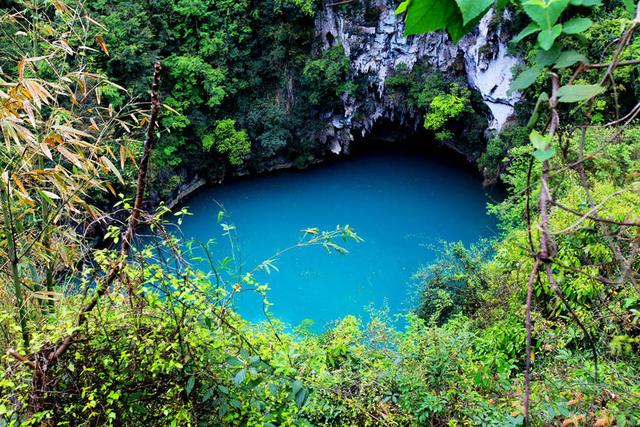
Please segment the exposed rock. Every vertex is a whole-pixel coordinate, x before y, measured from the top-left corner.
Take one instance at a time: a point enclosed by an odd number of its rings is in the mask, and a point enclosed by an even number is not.
[[[494,17],[494,11],[490,11],[482,20],[473,35],[465,37],[458,46],[465,50],[465,63],[469,85],[481,93],[493,116],[489,128],[500,131],[513,113],[515,104],[520,97],[516,94],[511,95],[507,93],[513,78],[512,70],[519,62],[519,58],[509,55],[506,42],[502,36],[500,26],[493,32],[489,26]],[[505,10],[502,17],[502,21],[510,20],[509,11]]]
[[[328,118],[328,127],[320,136],[332,152],[338,153],[349,146],[355,135],[366,135],[377,121],[383,118],[393,120],[409,126],[419,126],[420,118],[389,98],[385,91],[385,80],[402,62],[411,70],[418,61],[424,60],[444,73],[465,72],[470,87],[480,92],[491,113],[488,126],[491,130],[499,132],[513,113],[518,96],[506,94],[513,77],[511,69],[519,62],[518,58],[509,55],[505,39],[501,29],[501,22],[511,18],[506,10],[499,21],[495,23],[493,11],[483,18],[477,28],[455,45],[444,32],[438,32],[417,36],[403,37],[404,24],[394,12],[394,4],[388,0],[356,0],[352,5],[376,7],[380,12],[377,24],[367,23],[361,14],[351,13],[336,7],[328,6],[317,15],[316,30],[322,49],[326,50],[338,43],[343,45],[345,53],[349,58],[356,78],[365,78],[370,86],[366,99],[357,99],[351,96],[343,96],[343,114]]]
[[[207,184],[206,180],[197,176],[190,182],[185,184],[180,185],[177,190],[175,196],[166,202],[166,206],[170,209],[174,208],[182,202],[192,194]]]

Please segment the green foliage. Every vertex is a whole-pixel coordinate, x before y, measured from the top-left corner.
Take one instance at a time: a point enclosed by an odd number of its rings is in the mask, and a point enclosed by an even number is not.
[[[315,12],[315,2],[312,0],[280,0],[276,3],[281,7],[290,4],[298,8],[303,14],[310,16],[314,16]]]
[[[594,57],[608,63],[614,57],[615,43],[598,43],[601,50],[596,50],[584,40],[599,34],[593,40],[604,41],[601,26],[618,25],[618,33],[636,25],[620,19],[623,9],[597,1],[526,0],[519,2],[520,13],[533,21],[515,40],[518,44],[537,33],[535,43],[527,42],[524,47],[528,68],[513,82],[512,91],[524,91],[537,101],[526,128],[521,126],[517,143],[505,143],[500,136],[490,144],[492,150],[509,150],[506,173],[501,176],[510,186],[508,198],[493,209],[501,218],[505,234],[492,261],[482,264],[482,277],[486,284],[479,308],[472,316],[482,332],[476,352],[493,355],[495,369],[509,377],[525,351],[527,363],[533,362],[533,376],[552,368],[554,381],[575,379],[574,373],[567,375],[559,365],[580,353],[580,348],[610,349],[604,361],[606,367],[619,354],[629,355],[635,344],[631,330],[637,331],[637,288],[630,283],[636,281],[638,265],[637,252],[625,243],[635,238],[634,222],[637,217],[637,173],[619,175],[619,170],[636,171],[637,158],[617,154],[618,150],[637,151],[636,129],[610,129],[620,123],[621,111],[635,111],[616,92],[636,91],[632,78],[617,86],[612,77],[590,68],[608,68],[600,66],[567,70]],[[592,415],[578,415],[578,401],[552,401],[543,405],[544,416],[532,410],[532,424],[577,423],[602,425],[636,423],[612,405]],[[422,284],[424,316],[435,323],[455,304],[450,290],[433,274]],[[426,10],[437,2],[412,2],[406,3],[408,31],[421,28],[411,19],[411,14],[423,14],[424,25],[447,29],[454,40],[460,19],[434,23],[435,17],[428,17]],[[593,355],[581,371],[595,378],[596,371],[606,376],[609,368],[598,369]],[[609,117],[614,121],[606,127],[589,127],[589,123],[603,123],[607,103],[614,108]],[[615,65],[609,69],[626,77],[638,73]],[[627,31],[617,53],[636,55],[626,44]],[[533,294],[523,308],[527,281]],[[550,384],[536,384],[533,379],[532,395]],[[532,327],[526,335],[521,323],[523,316]],[[457,276],[444,268],[446,280]],[[544,264],[548,274],[540,274],[537,267]],[[627,379],[618,385],[627,390],[630,386]],[[435,264],[428,272],[439,272],[442,268]],[[604,83],[609,80],[615,87],[611,91]],[[584,128],[580,132],[571,128],[577,124]],[[595,388],[608,387],[596,380]],[[522,143],[525,130],[530,142]],[[539,250],[550,259],[534,255]],[[636,363],[627,358],[622,364]],[[446,266],[454,267],[456,262],[447,262]],[[467,280],[475,276],[461,274]],[[589,12],[591,17],[576,15]]]
[[[536,159],[542,162],[549,160],[556,154],[556,150],[552,145],[553,143],[551,135],[542,135],[538,132],[534,130],[530,135],[531,142],[535,150],[533,154]]]
[[[626,321],[608,323],[607,328],[611,334],[606,338],[602,335],[604,326],[593,318],[594,313],[579,307],[591,306],[596,298],[607,301],[611,310],[619,310],[620,319],[633,317],[632,308],[624,308],[624,301],[636,293],[630,289],[617,293],[592,278],[617,270],[615,255],[603,234],[593,221],[589,220],[581,225],[577,233],[566,236],[557,236],[557,243],[562,249],[558,255],[558,264],[564,266],[578,266],[582,270],[590,271],[591,276],[585,277],[576,272],[557,271],[567,299],[586,324],[591,324],[605,342],[618,334],[625,335],[622,331],[634,328]],[[613,132],[605,129],[593,129],[588,132],[584,149],[601,151],[597,160],[588,163],[587,169],[592,187],[591,194],[596,204],[604,203],[603,208],[608,218],[622,222],[627,218],[637,215],[637,196],[635,192],[623,197],[612,198],[613,194],[624,189],[632,180],[627,171],[639,169],[637,153],[639,148],[636,129],[630,129],[624,133],[625,144],[607,146],[606,142]],[[496,205],[493,211],[499,214],[512,239],[523,247],[527,247],[527,235],[522,225],[522,219],[525,215],[526,189],[529,184],[528,176],[529,162],[522,159],[511,163],[503,179],[510,185],[509,194],[521,194]],[[586,196],[579,175],[572,173],[554,181],[554,198],[561,206],[573,206],[579,208],[584,205]],[[536,285],[535,291],[548,318],[562,322],[559,318],[566,315],[566,307],[552,299],[554,292],[543,282]],[[564,136],[568,148],[565,154],[558,153],[552,161],[562,164],[575,162],[580,145],[580,135],[573,134]],[[576,216],[569,212],[558,210],[552,213],[551,219],[554,229],[561,230],[572,226]],[[515,253],[499,252],[496,261],[504,263],[506,268],[510,265],[516,265],[518,257],[524,255],[520,249],[512,248]],[[525,146],[512,149],[521,156],[531,153],[531,148]],[[535,190],[530,198],[536,198],[539,190]],[[507,244],[503,242],[504,251],[510,250]],[[538,178],[535,173],[531,180]]]
[[[436,131],[442,129],[448,121],[458,118],[464,112],[474,111],[470,107],[470,90],[453,83],[450,88],[451,93],[443,95],[438,95],[433,98],[429,104],[428,112],[425,116],[424,123],[424,127],[429,130]]]
[[[405,63],[400,63],[393,72],[385,81],[385,85],[388,89],[392,97],[396,98],[398,102],[403,101],[408,107],[419,109],[426,109],[436,96],[446,94],[448,89],[452,87],[455,82],[449,82],[442,73],[423,63],[416,64],[410,71]]]
[[[190,56],[179,56],[173,55],[165,60],[165,65],[171,78],[176,82],[171,93],[171,97],[166,100],[167,104],[179,111],[187,111],[190,107],[204,104],[208,107],[216,107],[221,103],[225,96],[225,91],[222,85],[226,77],[221,71],[204,62],[202,58]]]
[[[501,175],[505,167],[511,159],[510,151],[517,147],[528,146],[529,142],[529,130],[523,126],[510,126],[505,129],[498,135],[496,135],[489,140],[485,150],[480,157],[477,162],[479,169],[486,178],[495,179]]]
[[[287,112],[273,99],[266,99],[260,101],[253,105],[248,117],[248,126],[258,135],[256,139],[260,145],[260,155],[264,157],[268,157],[272,156],[286,148],[292,139],[294,134]]]
[[[148,75],[154,61],[161,60],[165,69],[162,82],[165,104],[174,111],[166,110],[161,118],[163,129],[169,131],[159,138],[158,150],[153,154],[155,165],[151,179],[152,189],[164,192],[176,175],[191,177],[196,174],[218,180],[223,170],[217,164],[222,159],[217,150],[206,152],[202,144],[203,136],[212,135],[217,121],[232,119],[244,130],[252,141],[252,154],[248,160],[258,169],[286,159],[311,158],[316,153],[307,146],[320,112],[306,100],[303,69],[310,56],[314,25],[315,2],[304,0],[261,0],[255,5],[245,0],[132,2],[127,0],[98,0],[89,4],[97,20],[106,24],[102,35],[110,56],[97,59],[98,66],[137,96],[146,98],[149,82]],[[254,120],[267,106],[279,114],[269,114],[260,120]],[[336,90],[325,85],[330,92]]]
[[[311,60],[305,64],[303,73],[308,91],[309,101],[313,104],[318,105],[322,103],[326,103],[330,105],[332,101],[336,101],[341,94],[353,95],[357,86],[352,79],[352,72],[349,58],[345,54],[344,49],[341,45],[337,45],[324,52],[321,58]]]
[[[144,310],[135,315],[123,308],[106,310],[94,319],[74,348],[49,375],[59,379],[51,391],[53,398],[46,409],[30,420],[54,420],[79,425],[139,425],[145,423],[168,425],[350,425],[377,426],[382,418],[388,425],[457,425],[520,425],[523,419],[519,409],[519,383],[511,380],[511,373],[517,368],[511,355],[517,353],[524,337],[520,321],[504,320],[483,331],[476,330],[469,319],[457,316],[441,327],[430,326],[410,315],[406,332],[398,332],[377,318],[366,324],[353,317],[347,317],[321,335],[291,336],[279,325],[250,325],[228,310],[222,319],[220,309],[209,301],[216,288],[192,271],[187,282],[155,266],[146,272],[161,293],[146,293]],[[579,354],[560,353],[569,368],[559,377],[552,367],[542,369],[557,380],[550,383],[534,382],[536,423],[556,424],[572,417],[590,417],[590,404],[599,398],[598,392],[588,385],[588,373],[584,369],[586,359]],[[28,372],[19,369],[0,381],[1,395],[27,402]],[[610,400],[603,413],[637,423],[632,400]],[[638,371],[612,363],[603,368],[608,381],[634,377]],[[4,398],[0,417],[17,425],[25,420],[23,412]]]
[[[487,243],[473,246],[467,250],[462,243],[455,243],[445,244],[439,252],[439,260],[433,264],[421,268],[413,277],[419,292],[419,299],[416,314],[429,324],[440,325],[444,323],[453,316],[460,314],[468,316],[473,315],[482,303],[482,292],[486,290],[488,285],[483,268],[489,256],[490,248]]]
[[[405,64],[400,63],[392,75],[385,80],[385,86],[395,102],[404,104],[411,109],[424,115],[424,127],[433,132],[436,140],[445,143],[454,144],[470,153],[477,153],[483,146],[483,132],[486,127],[486,119],[483,113],[483,105],[480,99],[468,89],[466,82],[463,77],[446,77],[440,72],[423,63],[416,64],[410,72]]]
[[[397,14],[406,13],[406,27],[405,32],[406,36],[431,32],[439,30],[446,30],[454,42],[458,42],[463,36],[471,30],[493,5],[497,3],[498,7],[504,7],[506,0],[483,0],[479,1],[469,0],[406,0],[399,5],[396,11]]]
[[[251,143],[245,130],[236,131],[236,120],[228,119],[217,121],[212,134],[206,135],[202,138],[202,143],[205,150],[209,150],[213,147],[221,154],[227,156],[229,163],[233,166],[241,166],[246,158],[251,153]]]

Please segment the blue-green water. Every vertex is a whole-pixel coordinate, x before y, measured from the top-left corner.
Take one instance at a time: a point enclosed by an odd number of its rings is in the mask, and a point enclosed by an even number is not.
[[[321,247],[307,247],[286,253],[274,263],[280,271],[257,274],[258,279],[269,284],[270,313],[294,327],[306,319],[314,320],[314,329],[321,330],[329,322],[352,313],[368,319],[368,307],[388,308],[392,315],[405,312],[413,307],[411,277],[421,265],[433,261],[436,255],[434,248],[443,240],[471,243],[496,234],[495,219],[485,214],[487,199],[480,177],[471,170],[438,154],[428,154],[412,150],[400,151],[396,149],[365,153],[352,158],[302,171],[287,171],[239,180],[200,192],[186,204],[194,216],[186,217],[182,226],[184,237],[205,241],[216,238],[215,257],[231,254],[218,222],[219,202],[229,214],[224,222],[235,224],[244,271],[249,271],[276,252],[298,241],[304,228],[334,229],[336,225],[350,224],[365,241],[361,243],[347,243],[348,255],[330,255]],[[238,311],[251,321],[264,321],[262,299],[254,293],[242,293],[236,300]]]

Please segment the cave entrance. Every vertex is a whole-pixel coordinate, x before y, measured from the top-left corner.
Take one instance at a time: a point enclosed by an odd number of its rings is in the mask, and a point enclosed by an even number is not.
[[[434,139],[433,134],[419,125],[415,127],[402,124],[397,121],[386,119],[382,119],[377,121],[370,132],[364,136],[357,136],[349,147],[349,156],[357,157],[371,153],[398,152],[411,154],[425,158],[425,162],[435,161],[439,163],[460,168],[462,172],[471,172],[479,177],[482,177],[474,162],[465,155],[451,147],[444,144]]]

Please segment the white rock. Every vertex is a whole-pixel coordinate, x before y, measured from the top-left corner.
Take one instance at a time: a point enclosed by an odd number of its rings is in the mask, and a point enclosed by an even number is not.
[[[361,114],[358,122],[354,117],[367,100],[359,100],[343,97],[345,114],[342,119],[333,118],[332,122],[340,132],[361,130],[365,135],[380,118],[396,118],[408,119],[407,111],[389,101],[384,95],[385,80],[401,62],[411,69],[421,59],[426,58],[431,65],[444,72],[450,71],[457,58],[463,59],[469,86],[479,91],[491,112],[489,128],[499,133],[514,111],[514,105],[519,99],[517,94],[507,94],[508,89],[513,78],[512,69],[520,60],[508,53],[508,47],[503,40],[500,25],[495,29],[490,28],[493,11],[483,18],[476,29],[462,39],[456,46],[445,33],[439,32],[407,38],[403,36],[404,25],[394,12],[395,4],[387,0],[378,0],[377,5],[382,8],[376,28],[350,22],[351,18],[338,12],[337,8],[327,7],[317,16],[316,31],[323,41],[323,49],[331,48],[331,41],[342,44],[357,78],[366,76],[371,87],[377,88],[375,111],[370,114]],[[505,11],[502,20],[510,19],[509,13]]]

